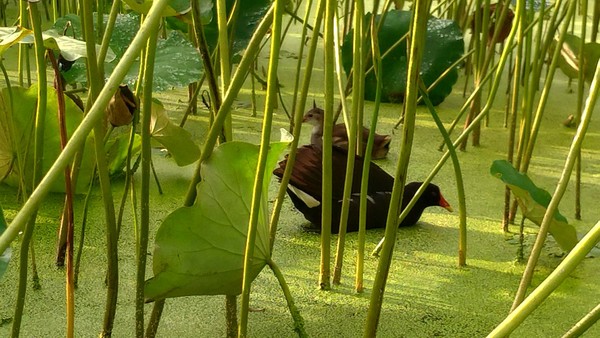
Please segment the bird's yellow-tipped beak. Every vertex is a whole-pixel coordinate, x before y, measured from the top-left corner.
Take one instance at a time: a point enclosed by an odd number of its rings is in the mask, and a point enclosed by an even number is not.
[[[449,211],[449,212],[453,212],[453,208],[450,205],[440,193],[439,207],[440,206]]]

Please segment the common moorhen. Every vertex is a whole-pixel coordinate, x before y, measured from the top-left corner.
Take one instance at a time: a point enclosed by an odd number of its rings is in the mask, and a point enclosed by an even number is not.
[[[311,137],[311,144],[321,146],[323,133],[324,111],[316,106],[316,103],[313,103],[313,108],[306,112],[302,121],[313,125]],[[381,135],[376,133],[374,136],[374,142],[372,150],[372,159],[380,159],[386,157],[389,150],[391,139],[391,135]],[[332,143],[334,145],[347,150],[348,148],[348,137],[345,124],[342,123],[334,125],[332,133]],[[362,145],[363,153],[366,148],[369,133],[369,129],[365,127],[362,127]]]
[[[294,205],[313,226],[308,230],[320,231],[321,225],[322,159],[322,151],[320,147],[313,145],[305,145],[298,150],[287,191]],[[372,162],[370,166],[367,202],[367,229],[385,227],[394,181],[393,177]],[[346,168],[347,154],[345,150],[334,146],[332,154],[333,163],[332,188],[332,233],[338,233],[344,186],[344,179]],[[442,195],[438,186],[430,183],[427,188],[407,216],[398,226],[413,226],[420,218],[425,208],[432,206],[440,206],[452,212],[452,208]],[[347,227],[348,232],[358,231],[359,223],[359,208],[360,186],[363,164],[363,158],[355,155],[354,171]],[[421,182],[412,182],[405,186],[402,203],[403,210],[421,186]],[[287,162],[287,156],[273,172],[280,180],[283,176]]]

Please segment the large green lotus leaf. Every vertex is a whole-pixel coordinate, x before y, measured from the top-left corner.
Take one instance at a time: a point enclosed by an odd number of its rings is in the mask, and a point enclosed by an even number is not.
[[[231,57],[241,54],[247,46],[256,28],[272,4],[272,0],[257,0],[247,1],[238,1],[238,8],[235,21],[233,41],[233,46],[231,52]],[[218,41],[218,29],[216,17],[216,6],[213,7],[213,20],[204,26],[205,35],[210,49],[213,50],[217,47]],[[226,0],[227,11],[229,16],[235,0]]]
[[[157,45],[157,51],[155,59],[153,89],[156,91],[168,90],[174,87],[184,87],[191,83],[198,81],[201,77],[203,68],[199,53],[195,47],[185,38],[181,32],[176,31],[172,31],[167,35],[167,39],[160,39]],[[136,77],[131,77],[131,70],[128,77],[129,85],[133,85],[137,75],[137,70],[135,74]],[[138,69],[140,64],[135,64],[131,69]]]
[[[202,74],[202,63],[197,49],[178,31],[170,31],[166,39],[159,39],[156,50],[153,87],[153,91],[162,91],[177,87],[183,87],[198,80]],[[115,28],[109,46],[115,53],[116,57],[112,62],[105,64],[105,76],[108,78],[132,41],[139,28],[140,17],[136,14],[119,14],[115,23]],[[68,71],[63,71],[63,75],[67,83],[86,83],[87,78],[85,61],[76,61]],[[81,22],[78,16],[70,14],[56,21],[54,28],[61,31],[68,21],[72,26],[64,33],[81,37]],[[123,82],[133,87],[139,74],[139,60],[136,60],[130,69]],[[106,15],[104,19],[106,24]]]
[[[12,254],[11,248],[9,247],[2,253],[0,253],[0,279],[1,281],[2,277],[6,270]],[[0,235],[4,232],[7,227],[7,225],[6,221],[4,217],[2,206],[0,204]]]
[[[191,9],[190,0],[171,0],[168,5],[163,11],[161,16],[174,16],[183,14],[187,12]],[[124,0],[125,3],[132,9],[139,13],[147,14],[151,7],[154,0]]]
[[[184,166],[194,163],[200,156],[200,150],[197,144],[195,144],[190,133],[186,130],[175,124],[171,121],[167,115],[163,105],[157,100],[153,100],[152,104],[151,129],[151,137],[166,148],[179,166]]]
[[[114,52],[116,57],[113,62],[105,64],[105,75],[108,77],[132,41],[140,26],[140,16],[134,13],[127,14],[118,14],[116,19],[114,28],[109,45]],[[63,35],[72,36],[78,39],[82,39],[82,27],[80,17],[75,14],[68,14],[56,20],[53,27],[56,31],[63,32]],[[66,82],[70,84],[77,83],[86,83],[87,78],[85,61],[79,60],[74,63],[70,69],[62,72]],[[97,28],[96,23],[97,17],[94,15],[94,28]],[[106,25],[108,16],[104,15],[103,20]]]
[[[87,52],[85,42],[72,38],[72,37],[60,35],[57,31],[50,29],[42,33],[42,37],[44,42],[44,46],[48,49],[59,51],[64,58],[69,61],[74,61],[78,59],[87,57]],[[2,40],[0,50],[0,55],[9,47],[17,43],[33,44],[34,42],[33,31],[16,27],[4,27],[0,32],[0,40]],[[115,54],[109,49],[107,53],[107,61],[111,61],[115,59]],[[97,52],[101,46],[96,45]]]
[[[453,21],[430,17],[428,24],[422,64],[421,65],[421,76],[427,87],[435,81],[455,62],[464,54],[464,44],[462,32],[458,25]],[[383,84],[381,102],[402,102],[406,89],[407,63],[407,44],[403,42],[382,59],[382,78]],[[378,34],[379,46],[382,55],[403,36],[409,31],[412,12],[393,10],[386,13],[385,19]],[[452,87],[458,79],[458,70],[454,67],[436,87],[429,92],[429,97],[434,105],[438,105],[451,93]],[[347,75],[352,68],[353,51],[352,38],[352,29],[345,37],[342,49],[342,62]],[[374,72],[370,72],[365,79],[365,100],[375,100],[377,81]],[[371,14],[367,14],[364,20],[369,20]],[[375,20],[378,22],[382,16],[378,15]]]
[[[491,174],[500,179],[509,187],[516,197],[525,217],[529,219],[539,226],[542,221],[552,197],[547,191],[537,187],[526,174],[520,173],[513,167],[511,163],[505,160],[495,160],[490,169]],[[569,251],[577,244],[578,240],[576,231],[574,227],[568,223],[567,219],[556,210],[549,228],[549,232],[563,250]]]
[[[109,44],[110,48],[114,52],[117,59],[120,59],[132,41],[140,26],[140,15],[133,13],[129,13],[127,14],[118,14],[116,18],[115,25]],[[60,32],[64,35],[72,37],[77,39],[82,40],[83,33],[80,16],[73,14],[68,14],[55,21],[52,27],[55,31]],[[97,16],[94,12],[94,28],[97,28]],[[107,23],[108,15],[103,15],[103,22],[105,26]]]
[[[21,179],[29,185],[33,176],[34,128],[37,98],[37,84],[27,89],[20,87],[12,87],[13,111],[11,108],[8,89],[3,87],[0,97],[0,180],[12,186],[18,186]],[[44,137],[44,154],[42,164],[44,175],[61,152],[57,112],[57,103],[56,92],[53,87],[48,87],[47,111],[46,115]],[[92,136],[86,143],[83,160],[80,169],[77,190],[82,191],[87,185],[91,177],[95,159],[93,151]],[[70,137],[81,121],[83,114],[74,102],[65,96],[66,120],[67,132]],[[64,179],[62,175],[52,186],[51,191],[58,192],[64,192]]]
[[[156,235],[153,262],[154,277],[146,281],[145,296],[148,301],[180,296],[225,294],[230,295],[240,294],[241,290],[243,270],[243,262],[252,196],[252,192],[258,158],[259,146],[241,142],[227,142],[218,147],[207,161],[202,164],[201,171],[202,180],[198,185],[197,203],[193,206],[179,208],[165,218]],[[265,174],[252,267],[250,273],[252,279],[256,277],[271,256],[269,241],[267,193],[271,175]],[[275,166],[276,162],[288,143],[279,142],[271,144],[267,161],[266,172]]]

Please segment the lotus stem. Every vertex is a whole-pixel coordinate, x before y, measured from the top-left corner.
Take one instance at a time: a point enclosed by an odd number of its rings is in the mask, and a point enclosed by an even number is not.
[[[545,241],[548,229],[568,184],[572,170],[591,119],[592,113],[600,91],[600,64],[597,65],[594,77],[582,116],[582,120],[579,126],[571,144],[564,167],[557,186],[544,216],[533,248],[529,258],[528,263],[522,277],[512,308],[513,311],[522,301],[525,297],[526,292],[533,276],[534,270],[541,252],[542,247]]]
[[[337,1],[331,0],[326,0],[325,15],[324,40],[324,52],[325,56],[324,67],[324,90],[325,94],[324,115],[324,128],[322,150],[322,205],[321,238],[321,252],[319,282],[319,288],[327,291],[330,287],[330,255],[332,202],[332,186],[331,182],[332,172],[332,136],[334,101],[334,73],[335,69],[334,42],[334,24]]]
[[[300,135],[303,115],[297,113],[294,117],[293,139],[290,145],[290,151],[287,158],[287,163],[285,171],[281,181],[280,186],[272,214],[270,224],[270,239],[271,251],[273,247],[280,213],[287,187],[295,161]],[[316,51],[317,47],[319,32],[322,22],[324,14],[325,0],[318,1],[318,10],[316,11],[314,27],[312,34],[306,59],[306,63],[299,97],[294,108],[296,112],[302,112],[306,103],[306,99],[310,84]],[[306,19],[304,25],[306,25]]]
[[[459,205],[459,233],[458,256],[458,265],[462,267],[466,266],[467,234],[467,219],[466,202],[464,184],[462,173],[455,147],[452,144],[450,137],[430,100],[427,95],[425,85],[420,79],[419,83],[423,98],[432,116],[445,141],[451,157],[453,164],[455,175]]]
[[[220,64],[221,89],[224,94],[228,91],[231,83],[231,67],[230,44],[230,39],[228,35],[227,15],[226,0],[216,0],[216,7],[218,31],[219,56]],[[232,127],[232,119],[229,113],[225,118],[223,127],[225,139],[230,142],[233,136]],[[197,22],[196,27],[202,24]]]
[[[224,122],[231,109],[233,102],[242,86],[258,52],[261,41],[270,28],[273,18],[273,8],[272,6],[256,29],[250,41],[233,77],[228,90],[223,99],[222,104],[208,133],[204,146],[202,148],[201,155],[186,195],[184,205],[189,206],[194,204],[196,197],[196,186],[201,180],[200,172],[201,164],[211,155],[217,140],[217,138],[223,127]]]
[[[561,338],[572,338],[579,337],[599,320],[600,320],[600,303],[596,307],[585,316]]]
[[[395,244],[398,225],[397,220],[398,213],[401,203],[412,146],[416,116],[416,108],[418,89],[417,85],[423,52],[421,47],[424,43],[429,10],[431,1],[419,1],[414,4],[411,26],[411,41],[409,49],[409,58],[407,76],[407,88],[404,106],[404,112],[405,120],[402,132],[402,145],[400,150],[390,204],[390,208],[388,212],[385,231],[386,240],[383,246],[382,255],[379,260],[375,279],[373,284],[366,324],[364,333],[364,337],[372,337],[376,336],[387,278],[391,264],[393,249]]]
[[[363,279],[365,247],[367,214],[367,204],[368,180],[370,173],[370,166],[374,141],[375,132],[381,100],[383,81],[381,72],[382,64],[380,52],[379,48],[378,33],[375,27],[375,21],[373,15],[370,23],[371,41],[371,49],[374,73],[377,80],[377,85],[375,99],[375,106],[373,112],[365,153],[362,171],[361,184],[361,191],[359,204],[360,212],[358,238],[357,259],[355,279],[355,291],[359,293],[363,292],[364,288],[364,284]]]
[[[267,263],[273,272],[279,283],[285,298],[293,320],[294,324],[294,329],[299,337],[309,337],[304,327],[304,320],[300,312],[296,306],[292,295],[281,271],[278,266],[273,260],[269,260]]]
[[[582,261],[590,250],[600,241],[600,220],[580,241],[564,259],[545,280],[496,327],[488,336],[489,338],[502,337],[506,337],[512,332],[566,279]]]
[[[36,189],[42,176],[43,166],[44,133],[45,127],[47,104],[47,84],[45,56],[45,48],[43,42],[40,13],[36,2],[29,2],[29,12],[31,23],[33,29],[35,53],[37,69],[38,88],[37,95],[37,105],[35,117],[34,156],[33,183],[31,181],[31,190]],[[30,245],[34,230],[38,207],[36,206],[23,216],[23,223],[27,222],[23,235],[20,252],[19,269],[19,283],[12,329],[12,337],[18,337],[19,335],[25,300],[27,281],[27,272],[28,266]],[[0,237],[0,240],[6,236],[10,236],[11,230],[13,230],[14,219],[11,224]],[[0,252],[4,252],[10,243],[10,241],[3,246],[0,244]],[[32,259],[34,261],[33,247],[31,247]],[[34,269],[34,280],[38,278]],[[26,195],[27,188],[25,187],[24,191]],[[13,239],[17,236],[15,232]]]
[[[353,88],[352,107],[348,131],[348,152],[341,211],[338,236],[336,255],[333,278],[333,284],[340,285],[345,245],[345,240],[352,188],[352,184],[355,158],[354,154],[358,153],[357,142],[358,135],[362,136],[362,131],[357,133],[358,118],[359,112],[364,107],[364,98],[361,94],[361,89],[364,85],[364,64],[363,64],[365,52],[364,33],[365,29],[364,14],[364,0],[355,0],[354,19],[353,48],[353,69],[354,67]],[[336,40],[338,34],[334,34]]]

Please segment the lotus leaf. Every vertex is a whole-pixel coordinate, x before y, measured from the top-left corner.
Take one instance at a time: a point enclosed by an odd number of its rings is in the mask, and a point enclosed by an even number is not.
[[[164,146],[169,152],[179,166],[186,166],[196,161],[200,156],[200,149],[194,142],[190,133],[186,130],[174,124],[167,115],[163,105],[157,100],[153,100],[152,104],[151,129],[151,134],[152,138]]]
[[[69,61],[74,61],[78,59],[87,57],[87,52],[85,42],[66,36],[60,35],[57,31],[50,29],[42,33],[42,37],[44,42],[44,46],[48,49],[59,51],[64,58]],[[4,27],[0,32],[0,55],[9,47],[17,43],[33,44],[34,42],[33,31],[16,27]],[[115,55],[110,49],[107,54],[107,61],[111,61],[115,59]],[[96,49],[99,50],[100,46],[96,44]]]
[[[166,39],[159,39],[156,51],[154,73],[153,90],[158,91],[168,90],[174,87],[183,87],[198,80],[202,74],[202,64],[199,53],[187,39],[179,31],[170,31]],[[110,75],[128,47],[139,29],[139,15],[132,13],[128,14],[119,14],[116,19],[114,32],[109,45],[111,49],[115,51],[116,58],[104,66],[106,78]],[[87,83],[87,73],[85,62],[78,61],[67,71],[62,71],[67,83]],[[70,14],[56,21],[54,28],[62,31],[62,27],[66,27],[66,21],[70,22],[70,27],[64,34],[71,34],[77,37],[81,37],[81,22],[78,16]],[[133,64],[123,82],[133,88],[139,74],[139,60]]]
[[[430,17],[427,27],[427,32],[421,68],[421,76],[426,86],[430,86],[435,81],[454,63],[464,54],[464,44],[462,32],[458,25],[453,21]],[[382,59],[382,102],[403,102],[406,87],[407,65],[407,43],[403,42]],[[408,32],[413,12],[393,10],[386,13],[385,19],[378,34],[380,53],[383,54]],[[451,93],[452,87],[458,79],[458,70],[454,67],[429,93],[430,99],[434,105],[438,105]],[[353,31],[351,30],[345,37],[342,49],[342,59],[345,72],[349,74],[352,67],[353,50],[352,39]],[[375,100],[377,81],[374,72],[369,72],[365,79],[365,100]],[[369,20],[371,14],[367,14],[364,20]],[[380,20],[381,16],[377,15],[376,22]],[[367,36],[372,36],[368,31]]]
[[[259,150],[259,146],[241,142],[228,142],[219,146],[202,165],[201,170],[202,181],[197,185],[198,195],[195,206],[178,208],[164,219],[156,235],[153,262],[154,277],[146,281],[145,294],[148,301],[180,296],[225,294],[236,295],[241,293],[244,256],[252,195]],[[265,174],[254,252],[250,274],[252,279],[257,276],[271,256],[269,241],[267,194],[270,175]],[[266,169],[267,174],[273,168],[288,143],[272,143],[269,152]]]
[[[514,194],[522,211],[524,216],[539,226],[542,221],[552,197],[547,191],[537,187],[527,175],[519,172],[507,160],[495,160],[490,169],[492,175],[502,180],[511,190]],[[550,224],[549,232],[563,250],[569,251],[577,244],[578,240],[575,228],[569,224],[566,218],[562,215],[557,210]]]
[[[12,102],[19,102],[11,106],[11,97],[7,88],[2,88],[0,96],[0,182],[4,182],[12,186],[18,186],[21,182],[32,183],[33,169],[34,130],[37,98],[37,84],[27,89],[20,87],[12,87]],[[44,153],[42,165],[44,175],[61,152],[57,110],[57,103],[56,92],[53,87],[48,87],[47,113],[45,122],[44,141]],[[84,159],[80,168],[77,191],[83,191],[89,182],[91,177],[95,160],[92,144],[93,138],[89,137],[84,152]],[[83,114],[77,105],[65,96],[66,120],[67,131],[69,138],[81,121]],[[64,178],[62,177],[52,184],[51,192],[64,192]]]

